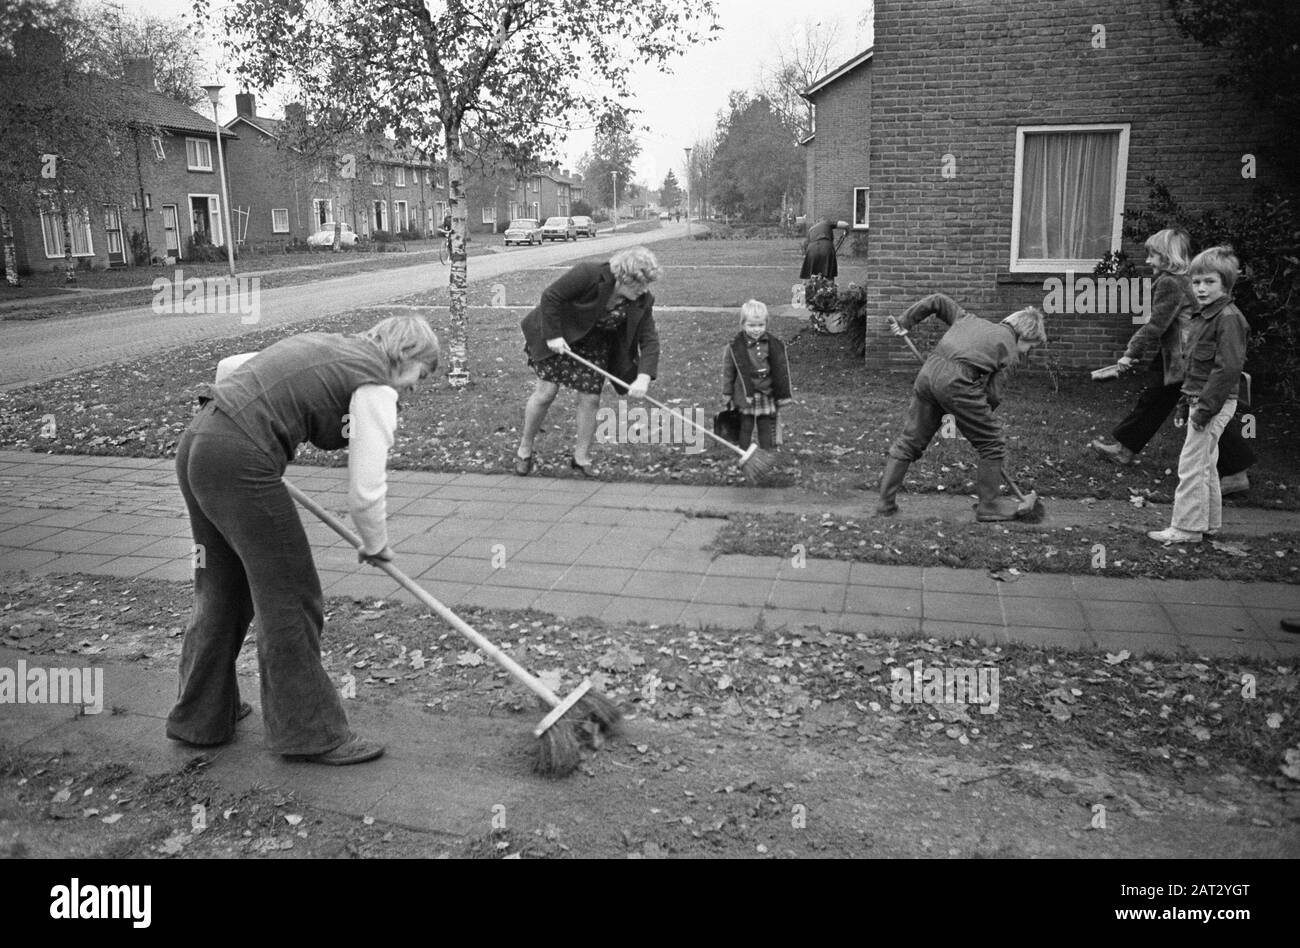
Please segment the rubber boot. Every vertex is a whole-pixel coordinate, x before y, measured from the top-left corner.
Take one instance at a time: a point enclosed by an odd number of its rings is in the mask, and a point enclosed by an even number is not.
[[[993,522],[1014,520],[1019,507],[1019,501],[1013,497],[1000,497],[1000,490],[1002,479],[1001,470],[1002,462],[997,460],[980,459],[976,483],[978,499],[978,503],[975,508],[977,522]]]
[[[875,511],[876,515],[889,516],[895,514],[898,509],[895,499],[896,495],[902,484],[911,462],[897,459],[890,456],[880,479],[880,499]]]

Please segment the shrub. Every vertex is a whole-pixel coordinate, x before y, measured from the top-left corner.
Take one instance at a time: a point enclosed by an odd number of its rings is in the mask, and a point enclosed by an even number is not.
[[[386,230],[376,230],[372,232],[371,239],[376,244],[390,243],[395,240],[394,235],[390,232]]]
[[[150,264],[150,256],[143,233],[134,227],[130,232],[129,241],[133,263],[137,266],[144,266]]]

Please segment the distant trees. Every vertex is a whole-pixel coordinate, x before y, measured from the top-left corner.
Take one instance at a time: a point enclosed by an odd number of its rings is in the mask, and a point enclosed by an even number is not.
[[[709,179],[712,198],[715,205],[726,214],[737,214],[747,220],[764,221],[777,219],[788,202],[801,197],[803,189],[804,161],[786,126],[768,98],[762,95],[752,98],[748,94],[736,92],[730,96],[730,112],[719,125],[716,150],[712,158]]]

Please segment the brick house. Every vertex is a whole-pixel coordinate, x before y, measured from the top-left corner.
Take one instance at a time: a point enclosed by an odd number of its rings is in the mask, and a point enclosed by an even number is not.
[[[287,143],[288,129],[302,121],[301,105],[287,104],[285,120],[257,115],[256,98],[251,92],[236,95],[236,117],[225,126],[240,137],[228,147],[232,170],[231,199],[241,243],[256,245],[298,242],[337,220],[350,225],[358,234],[405,231],[427,235],[440,226],[449,202],[444,168],[387,140],[342,143],[329,160],[311,160]]]
[[[530,170],[523,174],[498,168],[495,175],[471,175],[466,189],[471,231],[493,233],[503,230],[511,219],[531,218],[543,221],[552,216],[571,216],[575,186],[581,194],[581,176],[574,177],[553,163]]]
[[[812,215],[831,213],[853,222],[866,253],[869,326],[868,363],[908,365],[912,357],[888,335],[884,319],[928,292],[945,291],[985,318],[997,318],[1029,304],[1048,310],[1049,357],[1063,366],[1095,366],[1113,358],[1143,316],[1136,306],[1053,307],[1047,281],[1089,277],[1103,253],[1123,249],[1140,263],[1145,253],[1121,237],[1122,213],[1146,205],[1149,176],[1169,184],[1176,200],[1192,210],[1245,200],[1262,184],[1282,185],[1274,171],[1247,158],[1265,151],[1274,131],[1242,93],[1215,83],[1231,67],[1227,55],[1181,36],[1164,0],[878,0],[875,15],[875,46],[835,70],[804,92],[816,108],[816,132],[807,145],[807,208]]]
[[[72,254],[80,266],[99,268],[134,266],[133,238],[146,258],[160,262],[169,257],[184,261],[190,241],[197,240],[223,246],[225,241],[216,129],[213,119],[156,91],[152,62],[145,60],[129,61],[122,96],[130,105],[134,154],[129,156],[137,187],[132,191],[125,188],[118,201],[74,209],[71,222]],[[63,227],[58,214],[43,212],[37,217],[13,221],[19,273],[58,270],[65,266]],[[228,158],[229,137],[223,136]]]

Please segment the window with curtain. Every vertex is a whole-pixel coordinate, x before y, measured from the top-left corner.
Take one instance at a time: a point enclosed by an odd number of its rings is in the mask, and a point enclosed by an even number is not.
[[[71,239],[73,256],[92,256],[93,252],[89,216],[84,209],[69,210],[68,223]],[[64,256],[63,230],[62,220],[58,214],[42,211],[41,216],[43,240],[46,257],[57,258]]]
[[[273,233],[288,233],[290,229],[289,226],[289,213],[287,208],[272,208],[272,229]]]
[[[1128,125],[1018,128],[1015,206],[1011,270],[1071,269],[1089,271],[1104,254],[1119,247],[1127,159]]]
[[[205,140],[186,138],[187,166],[189,170],[213,171],[211,144]]]

